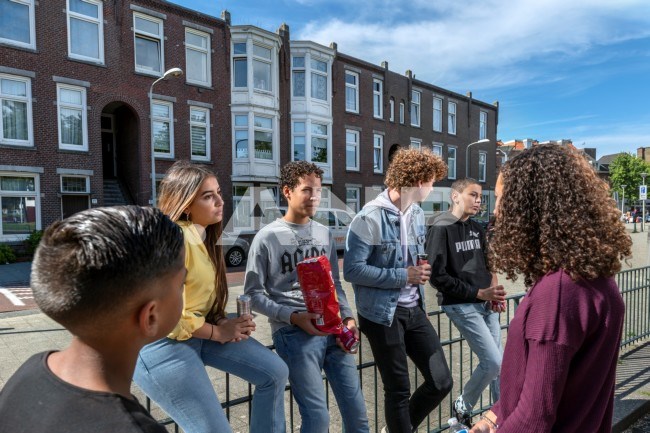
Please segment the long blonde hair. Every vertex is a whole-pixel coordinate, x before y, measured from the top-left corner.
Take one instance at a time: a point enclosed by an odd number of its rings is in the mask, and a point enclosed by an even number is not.
[[[216,178],[216,174],[206,167],[186,161],[178,161],[170,167],[161,183],[158,207],[174,222],[183,221],[188,221],[188,216],[183,212],[195,199],[202,184],[206,179],[212,177]],[[206,236],[204,242],[211,261],[215,269],[215,288],[216,298],[206,318],[209,323],[215,323],[218,318],[225,316],[225,306],[227,302],[228,295],[223,248],[218,241],[222,232],[222,222],[206,226]]]

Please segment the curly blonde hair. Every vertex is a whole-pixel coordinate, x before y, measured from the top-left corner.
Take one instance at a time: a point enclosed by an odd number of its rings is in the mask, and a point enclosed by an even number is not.
[[[632,241],[619,217],[620,213],[610,195],[608,185],[599,178],[583,156],[576,151],[562,146],[548,144],[540,145],[524,151],[509,161],[502,167],[500,177],[504,185],[497,210],[497,216],[489,246],[489,259],[492,270],[506,273],[509,279],[516,280],[516,274],[523,274],[525,284],[530,287],[545,274],[563,269],[574,281],[580,279],[590,280],[599,277],[609,277],[621,270],[621,260],[631,256]]]
[[[433,154],[429,149],[412,149],[402,148],[395,153],[387,171],[384,183],[388,187],[392,189],[398,189],[416,186],[418,181],[427,182],[431,180],[437,181],[445,177],[447,173],[447,166],[438,155]]]

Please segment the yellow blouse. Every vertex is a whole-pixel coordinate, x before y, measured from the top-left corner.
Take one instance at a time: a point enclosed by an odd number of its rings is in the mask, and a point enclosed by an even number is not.
[[[215,269],[209,257],[208,252],[199,233],[193,224],[189,222],[178,222],[184,235],[185,255],[185,265],[187,272],[183,294],[183,309],[180,321],[168,336],[168,338],[179,340],[186,340],[192,337],[192,333],[205,323],[205,318],[213,304],[216,296],[215,287]]]

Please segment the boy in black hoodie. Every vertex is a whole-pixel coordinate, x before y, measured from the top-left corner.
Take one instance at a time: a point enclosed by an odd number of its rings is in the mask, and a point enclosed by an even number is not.
[[[435,218],[429,225],[426,242],[426,248],[432,268],[430,282],[442,295],[441,308],[459,330],[479,359],[479,363],[454,405],[457,418],[466,425],[471,426],[471,411],[485,388],[491,384],[491,395],[494,402],[499,398],[499,375],[502,356],[499,317],[499,312],[503,310],[506,293],[502,286],[497,285],[497,276],[491,274],[487,265],[485,232],[481,226],[470,218],[480,210],[482,188],[478,182],[470,178],[459,180],[453,183],[451,189],[452,210]]]

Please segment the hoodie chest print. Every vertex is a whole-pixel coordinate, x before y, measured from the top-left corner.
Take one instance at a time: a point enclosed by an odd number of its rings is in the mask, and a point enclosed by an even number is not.
[[[481,250],[480,239],[480,233],[469,230],[469,235],[470,239],[462,241],[456,242],[455,243],[456,252],[476,250]]]

